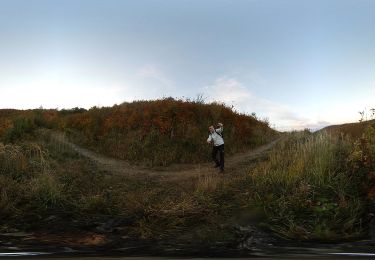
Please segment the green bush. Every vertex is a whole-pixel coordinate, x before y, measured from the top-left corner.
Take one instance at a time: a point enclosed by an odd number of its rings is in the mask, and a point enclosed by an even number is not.
[[[13,127],[7,130],[5,134],[4,141],[7,143],[11,142],[12,143],[19,139],[24,138],[30,135],[36,130],[37,126],[35,123],[35,118],[32,116],[19,116],[14,119],[13,120]]]

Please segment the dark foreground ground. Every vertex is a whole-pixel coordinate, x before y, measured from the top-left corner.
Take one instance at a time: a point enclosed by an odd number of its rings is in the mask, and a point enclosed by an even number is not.
[[[38,259],[43,260],[59,260],[72,259],[95,260],[156,260],[163,259],[180,260],[193,259],[198,260],[202,259],[221,260],[229,260],[240,259],[238,258],[172,258],[150,257],[104,257],[106,256],[100,257],[81,257],[78,256],[74,257],[5,257],[0,259],[30,259],[34,260]],[[352,255],[350,256],[330,256],[332,257],[326,256],[294,256],[296,257],[286,256],[265,257],[255,258],[256,259],[260,259],[264,260],[271,259],[334,259],[332,260],[339,259],[373,259],[375,256],[357,255]],[[239,258],[242,259],[255,259],[253,258]]]
[[[38,259],[42,260],[57,259],[61,260],[68,259],[103,260],[150,260],[169,259],[173,260],[186,259],[375,259],[375,247],[373,242],[369,241],[363,241],[358,243],[352,243],[325,245],[321,245],[317,244],[288,246],[289,245],[279,246],[271,246],[266,249],[258,249],[254,248],[251,252],[226,251],[188,252],[153,252],[143,251],[139,248],[131,250],[130,248],[114,251],[101,251],[86,249],[77,250],[70,248],[58,248],[46,250],[35,250],[31,248],[28,250],[17,250],[17,248],[13,248],[0,252],[0,259],[28,259],[33,260]]]

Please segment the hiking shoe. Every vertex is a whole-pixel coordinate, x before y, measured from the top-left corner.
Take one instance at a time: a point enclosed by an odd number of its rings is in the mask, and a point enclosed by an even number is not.
[[[220,167],[220,165],[216,165],[218,164],[214,165],[214,168],[216,168]]]

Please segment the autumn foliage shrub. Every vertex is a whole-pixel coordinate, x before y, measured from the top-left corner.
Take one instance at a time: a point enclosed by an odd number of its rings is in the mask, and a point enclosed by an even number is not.
[[[6,142],[14,142],[19,139],[26,137],[27,135],[31,135],[33,132],[37,127],[35,123],[35,117],[19,116],[12,120],[12,127],[7,130],[5,134],[4,139]]]
[[[41,109],[36,109],[32,110],[0,110],[0,141],[7,143],[13,143],[27,139],[34,139],[34,131],[39,128],[57,128],[60,121],[59,112],[56,110],[51,109],[47,110]]]
[[[208,135],[208,126],[221,122],[224,123],[224,136],[226,144],[226,153],[232,153],[242,151],[266,143],[276,135],[276,131],[272,130],[266,122],[259,121],[255,117],[237,113],[227,106],[217,103],[206,104],[199,102],[184,101],[167,98],[153,101],[139,101],[103,108],[93,108],[86,112],[63,115],[59,126],[65,131],[76,141],[80,143],[107,155],[139,163],[145,163],[149,165],[168,165],[172,163],[182,163],[201,162],[209,160],[210,148],[205,141]]]

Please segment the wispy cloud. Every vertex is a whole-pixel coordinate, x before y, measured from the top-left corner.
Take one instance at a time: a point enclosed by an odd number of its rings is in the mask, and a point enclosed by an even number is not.
[[[308,119],[300,115],[291,107],[287,105],[278,103],[255,95],[241,82],[235,78],[219,77],[214,82],[212,85],[205,87],[205,93],[208,97],[209,101],[218,101],[226,103],[228,105],[233,105],[236,110],[243,113],[250,113],[254,112],[261,117],[265,118],[267,117],[276,128],[280,130],[291,130],[295,129],[298,130],[308,128],[313,130],[318,129],[330,124],[329,122],[321,120],[315,120]]]
[[[156,81],[167,87],[171,87],[173,85],[173,81],[166,76],[162,71],[155,66],[153,65],[145,65],[145,66],[139,69],[136,75],[141,78],[157,80]]]

